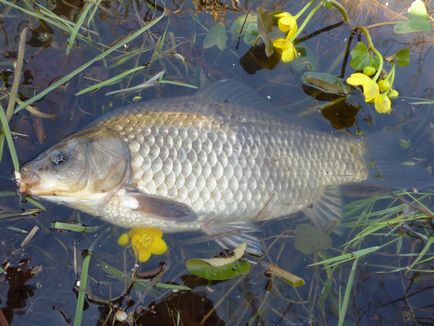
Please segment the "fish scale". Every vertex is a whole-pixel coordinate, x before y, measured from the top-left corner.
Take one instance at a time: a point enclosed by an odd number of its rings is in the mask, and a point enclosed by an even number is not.
[[[127,211],[122,205],[120,198],[115,196],[97,213],[111,222],[126,227],[135,227],[147,225],[156,225],[167,231],[178,231],[182,229],[199,229],[202,224],[211,220],[224,221],[266,219],[284,216],[307,206],[319,198],[327,186],[362,181],[368,177],[364,161],[365,145],[363,141],[347,137],[337,137],[315,131],[305,130],[292,124],[288,121],[277,119],[270,114],[198,97],[180,97],[135,105],[106,117],[95,126],[109,128],[120,135],[127,144],[130,152],[131,166],[130,185],[147,194],[156,195],[186,204],[196,212],[199,220],[184,223],[143,217],[140,213]]]

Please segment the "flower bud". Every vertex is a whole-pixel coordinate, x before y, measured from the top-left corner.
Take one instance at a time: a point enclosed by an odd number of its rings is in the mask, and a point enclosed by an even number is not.
[[[378,81],[378,85],[381,92],[387,91],[391,86],[388,80],[385,79],[383,80]]]
[[[399,95],[398,91],[393,89],[394,90],[391,90],[389,94],[389,98],[397,98]]]
[[[371,76],[375,74],[376,73],[376,69],[372,66],[365,66],[363,70],[363,74],[368,75],[366,76]]]

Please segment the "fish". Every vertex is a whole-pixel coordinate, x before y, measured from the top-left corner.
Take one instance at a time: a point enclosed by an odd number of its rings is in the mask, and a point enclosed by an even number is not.
[[[88,126],[53,145],[22,167],[17,182],[21,193],[77,209],[124,228],[157,227],[168,233],[201,230],[210,235],[220,234],[219,243],[226,248],[246,241],[251,253],[260,253],[258,239],[253,234],[257,229],[254,222],[285,217],[303,209],[313,222],[326,229],[340,220],[342,203],[339,186],[362,182],[368,178],[367,144],[363,138],[333,135],[301,126],[293,116],[272,113],[270,102],[261,98],[246,86],[234,81],[216,83],[193,95],[153,100],[134,104],[107,113]]]

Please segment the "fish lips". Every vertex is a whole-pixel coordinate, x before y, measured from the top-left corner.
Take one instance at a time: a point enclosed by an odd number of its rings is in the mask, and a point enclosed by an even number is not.
[[[15,175],[16,182],[19,189],[20,193],[28,195],[32,195],[32,188],[38,187],[41,183],[41,179],[39,175],[34,171],[30,168],[25,166],[20,170],[20,172]]]

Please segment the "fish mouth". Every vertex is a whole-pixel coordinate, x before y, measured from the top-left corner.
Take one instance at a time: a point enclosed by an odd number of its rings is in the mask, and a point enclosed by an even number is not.
[[[15,175],[15,179],[20,193],[28,195],[32,195],[32,189],[33,189],[40,185],[41,179],[39,175],[35,172],[30,169],[23,167],[20,172],[16,173]]]

